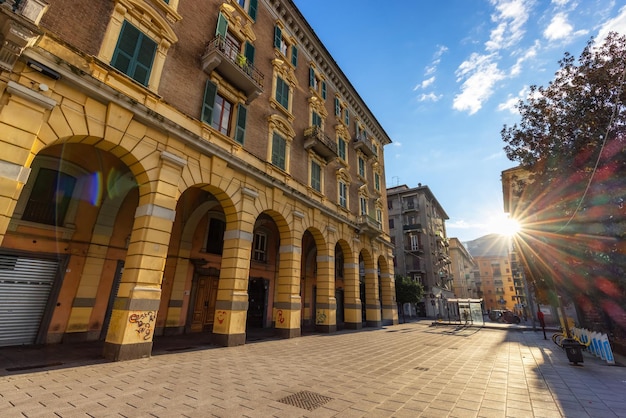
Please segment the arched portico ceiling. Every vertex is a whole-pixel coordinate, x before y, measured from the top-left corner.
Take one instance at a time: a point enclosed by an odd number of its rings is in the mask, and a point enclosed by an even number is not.
[[[374,264],[374,260],[371,253],[366,249],[361,249],[360,253],[359,254],[359,259],[363,259],[364,265],[366,269],[372,269],[376,267]]]
[[[291,229],[284,215],[277,211],[272,209],[268,209],[259,214],[258,219],[261,215],[265,215],[272,219],[276,225],[278,229],[279,233],[279,237],[281,241],[287,241],[291,236]]]
[[[335,245],[340,247],[343,253],[344,263],[351,264],[353,264],[357,262],[355,258],[355,254],[354,254],[352,249],[347,241],[343,239],[339,239]]]
[[[378,258],[378,266],[377,266],[381,274],[388,274],[390,273],[389,264],[386,258],[382,255],[381,254]]]

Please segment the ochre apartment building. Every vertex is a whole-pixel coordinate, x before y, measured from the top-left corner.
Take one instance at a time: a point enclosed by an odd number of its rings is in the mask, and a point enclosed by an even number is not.
[[[106,358],[120,360],[149,356],[154,335],[210,332],[213,343],[226,346],[243,344],[250,328],[272,329],[281,338],[299,337],[304,328],[327,334],[341,328],[377,327],[397,323],[392,252],[388,230],[383,147],[392,141],[291,0],[22,0],[0,4],[0,148],[0,346],[102,340]]]

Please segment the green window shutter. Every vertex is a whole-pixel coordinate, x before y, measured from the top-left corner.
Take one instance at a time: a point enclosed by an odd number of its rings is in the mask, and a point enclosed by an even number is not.
[[[278,167],[284,170],[285,168],[285,159],[286,143],[284,139],[278,134],[274,133],[273,137],[272,150],[272,163]]]
[[[126,21],[124,21],[120,33],[117,46],[116,47],[111,64],[114,67],[128,75],[130,75],[132,62],[141,32]]]
[[[314,126],[321,127],[322,121],[320,115],[315,112],[312,112],[312,126]]]
[[[148,84],[150,74],[156,49],[156,43],[146,36],[130,23],[124,21],[112,60],[111,65],[144,85]]]
[[[256,20],[257,12],[257,5],[258,1],[256,0],[250,0],[248,11],[249,16],[255,21]]]
[[[288,84],[284,82],[282,78],[278,77],[277,78],[276,91],[275,98],[285,109],[289,109],[289,89]]]
[[[280,28],[281,27],[275,26],[274,35],[274,47],[280,49],[282,41],[282,32]]]
[[[326,82],[324,81],[322,81],[321,86],[321,94],[323,99],[326,99],[327,95]]]
[[[156,52],[156,43],[144,35],[142,35],[138,46],[137,57],[132,77],[137,81],[147,86],[148,84],[154,57]]]
[[[321,191],[321,166],[314,161],[311,161],[311,187],[315,190],[319,192]]]
[[[217,26],[216,31],[216,36],[218,36],[224,38],[226,37],[228,25],[228,22],[225,16],[220,12],[218,18]]]
[[[247,111],[246,107],[240,104],[238,107],[237,117],[237,121],[235,135],[235,140],[241,144],[245,143],[244,142],[245,136],[246,121]]]
[[[348,109],[344,109],[344,121],[346,125],[349,125],[349,111]]]
[[[217,86],[209,80],[207,80],[204,96],[201,116],[201,120],[206,123],[211,124],[212,120],[212,113],[214,105],[217,92]]]
[[[309,85],[310,87],[314,87],[315,85],[315,73],[313,68],[311,66],[309,69]]]
[[[340,137],[339,136],[338,143],[338,154],[341,159],[345,161],[346,159],[346,143],[344,139]]]
[[[359,138],[360,134],[360,130],[358,122],[355,121],[355,132],[356,138]]]
[[[246,41],[244,51],[244,55],[246,58],[248,64],[254,64],[255,49],[253,45]]]
[[[335,110],[335,114],[336,116],[340,115],[340,103],[338,98],[335,98],[334,101]]]
[[[298,50],[296,46],[292,46],[291,49],[292,50],[291,61],[292,65],[295,67],[297,66],[298,56]]]

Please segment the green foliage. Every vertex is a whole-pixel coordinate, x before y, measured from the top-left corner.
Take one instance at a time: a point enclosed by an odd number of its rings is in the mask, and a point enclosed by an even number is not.
[[[584,313],[596,309],[602,310],[607,327],[626,329],[626,285],[623,279],[626,273],[626,212],[624,208],[626,196],[626,37],[611,33],[600,47],[590,40],[577,62],[569,53],[560,61],[560,69],[547,87],[532,87],[529,97],[518,104],[522,122],[511,127],[505,126],[501,132],[507,156],[532,174],[529,179],[515,185],[520,200],[513,216],[523,224],[523,232],[515,241],[525,261],[525,272],[541,303],[553,302],[555,293],[573,301]]]
[[[424,289],[422,285],[415,281],[409,279],[400,275],[396,275],[395,282],[396,293],[396,297],[397,303],[401,304],[410,303],[416,303],[420,302],[423,297],[424,293]]]

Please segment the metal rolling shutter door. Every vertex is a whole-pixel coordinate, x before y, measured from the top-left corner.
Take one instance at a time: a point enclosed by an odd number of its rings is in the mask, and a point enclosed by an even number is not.
[[[27,344],[35,344],[40,325],[56,275],[58,268],[59,260],[52,260],[32,258],[13,255],[0,254],[0,346],[5,346]]]

